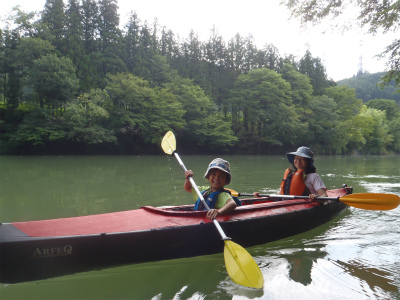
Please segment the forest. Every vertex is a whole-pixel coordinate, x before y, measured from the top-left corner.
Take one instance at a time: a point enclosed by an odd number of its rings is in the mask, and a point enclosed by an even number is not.
[[[126,24],[120,24],[117,0],[67,0],[47,0],[42,12],[24,12],[18,7],[14,8],[0,32],[0,154],[5,155],[145,154],[161,154],[160,141],[169,129],[175,133],[180,150],[188,154],[228,153],[233,154],[281,154],[302,145],[309,146],[317,154],[379,154],[400,153],[400,102],[394,93],[361,95],[371,91],[345,83],[339,84],[329,78],[321,60],[308,51],[299,59],[292,55],[281,55],[275,45],[267,44],[261,49],[257,48],[251,35],[243,37],[238,34],[226,42],[219,34],[217,28],[211,28],[208,41],[201,41],[193,31],[185,38],[181,38],[155,21],[151,24],[144,22],[132,11]]]
[[[357,74],[350,78],[344,79],[337,81],[337,85],[345,85],[351,88],[355,88],[355,93],[357,98],[363,100],[363,102],[367,102],[372,99],[388,99],[395,100],[400,105],[400,94],[398,91],[396,94],[396,88],[392,81],[389,85],[382,89],[379,85],[381,78],[385,77],[385,72],[380,72],[371,74],[366,71],[359,71]]]

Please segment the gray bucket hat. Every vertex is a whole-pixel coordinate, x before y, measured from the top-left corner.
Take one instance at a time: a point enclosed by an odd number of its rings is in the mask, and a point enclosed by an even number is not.
[[[210,163],[204,176],[204,178],[208,178],[209,172],[212,169],[218,169],[228,174],[228,176],[226,184],[229,184],[231,181],[230,165],[228,161],[224,160],[221,158],[216,158]]]
[[[298,148],[296,152],[290,152],[286,154],[289,162],[292,164],[294,164],[294,157],[297,156],[308,158],[312,166],[314,162],[313,158],[314,154],[309,147],[302,146]]]

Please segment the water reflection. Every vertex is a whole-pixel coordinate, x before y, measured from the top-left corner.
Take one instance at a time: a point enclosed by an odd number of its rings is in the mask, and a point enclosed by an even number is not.
[[[327,252],[323,251],[319,249],[313,250],[303,250],[294,252],[290,255],[281,255],[286,258],[289,264],[290,269],[289,270],[289,275],[291,279],[304,285],[309,285],[312,281],[312,276],[311,276],[313,265],[318,259],[323,258],[327,255]]]
[[[365,265],[360,261],[356,261],[352,260],[348,262],[337,260],[339,261],[334,262],[346,272],[351,275],[360,279],[360,281],[365,281],[368,285],[370,289],[376,292],[380,289],[391,292],[397,292],[398,288],[394,284],[395,282],[391,279],[392,275],[389,271],[386,271],[382,269],[378,269],[374,267],[369,266],[370,262]]]

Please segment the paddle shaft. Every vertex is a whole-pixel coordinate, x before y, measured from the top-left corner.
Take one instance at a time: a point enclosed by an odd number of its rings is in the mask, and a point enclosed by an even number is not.
[[[225,234],[217,220],[214,217],[213,222],[221,236],[224,243],[224,258],[227,271],[233,282],[247,287],[259,289],[263,287],[263,276],[256,262],[244,248],[230,240]],[[161,143],[161,146],[165,153],[170,155],[174,154],[177,160],[185,172],[188,171],[176,151],[176,142],[174,134],[169,130],[165,135]],[[189,181],[207,210],[210,211],[210,208],[207,204],[192,177],[188,177]]]
[[[280,198],[283,199],[309,199],[309,196],[302,196],[284,195],[273,195],[259,194],[258,197]],[[339,197],[317,197],[314,199],[326,200],[330,200],[339,201]],[[253,196],[253,194],[247,193],[238,193],[238,197],[243,196]]]
[[[208,211],[210,211],[210,207],[207,204],[203,196],[197,186],[192,177],[188,177],[190,182],[192,186],[195,190],[197,194],[207,210]],[[217,220],[215,218],[212,220],[222,238],[222,240],[231,240],[225,234]],[[184,171],[184,172],[188,171],[179,156],[177,152],[176,151],[173,153],[179,163]]]

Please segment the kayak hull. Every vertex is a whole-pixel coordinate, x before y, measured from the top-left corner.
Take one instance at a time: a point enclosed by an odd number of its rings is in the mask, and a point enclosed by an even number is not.
[[[207,255],[223,252],[224,244],[212,221],[205,217],[206,212],[192,212],[192,206],[162,208],[144,207],[136,210],[98,215],[39,221],[8,223],[0,224],[0,283],[10,283],[37,280],[120,265]],[[297,200],[275,201],[267,198],[242,200],[243,204],[232,213],[217,218],[226,235],[236,243],[244,247],[248,247],[263,244],[305,232],[336,218],[348,205],[338,201],[328,201],[322,204],[312,203],[307,200]],[[349,192],[349,188],[328,191],[330,197],[340,197]]]

